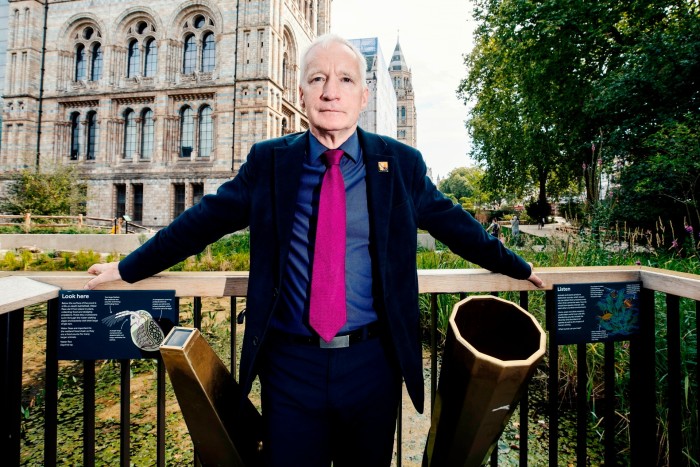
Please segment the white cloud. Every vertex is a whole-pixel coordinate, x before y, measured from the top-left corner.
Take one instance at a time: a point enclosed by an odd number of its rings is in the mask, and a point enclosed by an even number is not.
[[[466,69],[463,63],[463,55],[471,50],[474,23],[471,17],[471,7],[469,2],[462,0],[438,0],[431,2],[415,0],[334,0],[332,4],[331,31],[347,38],[377,37],[388,65],[398,37],[407,63],[412,71],[418,118],[418,145],[435,177],[447,175],[451,169],[470,165],[468,136],[464,125],[467,115],[467,109],[455,94],[460,81],[466,77]]]

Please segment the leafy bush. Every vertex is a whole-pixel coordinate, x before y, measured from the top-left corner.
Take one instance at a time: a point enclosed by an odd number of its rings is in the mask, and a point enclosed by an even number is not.
[[[87,198],[86,185],[76,181],[80,179],[77,168],[71,165],[60,165],[48,171],[43,172],[26,169],[12,174],[7,194],[4,198],[0,198],[0,212],[19,215],[29,212],[35,215],[76,215],[84,212],[84,206]]]

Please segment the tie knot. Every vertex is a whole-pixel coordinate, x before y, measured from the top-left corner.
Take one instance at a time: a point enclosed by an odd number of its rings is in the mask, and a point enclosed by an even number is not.
[[[344,154],[344,151],[339,149],[331,149],[324,152],[325,160],[327,166],[338,165],[340,164],[340,160]]]

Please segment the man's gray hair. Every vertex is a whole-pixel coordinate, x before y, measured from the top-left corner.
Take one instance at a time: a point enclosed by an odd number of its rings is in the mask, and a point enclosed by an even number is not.
[[[304,82],[308,65],[307,61],[310,51],[317,47],[322,47],[327,49],[331,44],[340,44],[348,47],[355,57],[357,63],[361,84],[363,88],[367,88],[366,77],[366,69],[367,63],[363,54],[348,40],[336,34],[329,33],[317,37],[308,47],[303,53],[301,57],[300,76],[301,82]]]

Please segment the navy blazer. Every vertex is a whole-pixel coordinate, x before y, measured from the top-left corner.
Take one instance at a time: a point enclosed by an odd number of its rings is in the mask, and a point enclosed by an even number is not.
[[[396,360],[416,409],[422,413],[424,400],[416,263],[417,229],[425,229],[459,255],[485,268],[519,279],[527,279],[532,268],[521,258],[503,246],[499,240],[488,234],[472,216],[439,192],[426,175],[426,166],[419,151],[391,138],[366,132],[358,128],[359,139],[365,161],[373,280],[374,305],[380,320],[386,327]],[[265,338],[272,315],[280,303],[280,289],[289,251],[295,206],[305,154],[308,149],[307,133],[297,133],[255,144],[235,178],[221,185],[215,195],[207,195],[120,263],[119,269],[123,279],[132,282],[151,276],[200,251],[225,234],[249,227],[251,263],[246,308],[246,324],[240,366],[240,382],[247,395],[257,373],[256,358]]]

